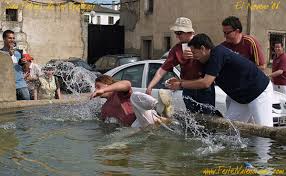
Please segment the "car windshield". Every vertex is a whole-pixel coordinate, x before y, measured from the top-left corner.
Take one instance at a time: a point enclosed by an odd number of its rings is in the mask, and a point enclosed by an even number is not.
[[[96,68],[100,68],[104,67],[105,68],[108,62],[108,60],[109,60],[114,57],[110,56],[104,56],[100,58],[95,62]]]
[[[119,61],[119,65],[123,65],[129,63],[138,61],[141,59],[138,57],[129,57],[127,58],[121,58]]]

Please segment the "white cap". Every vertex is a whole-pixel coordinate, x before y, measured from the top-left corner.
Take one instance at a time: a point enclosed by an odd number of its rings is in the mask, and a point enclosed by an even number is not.
[[[184,17],[180,17],[178,18],[177,18],[174,25],[170,27],[170,30],[175,31],[191,32],[194,32],[194,30],[192,26],[192,21],[188,18]]]

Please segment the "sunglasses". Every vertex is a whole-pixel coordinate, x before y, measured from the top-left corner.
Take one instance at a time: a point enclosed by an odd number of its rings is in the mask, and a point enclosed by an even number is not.
[[[175,35],[181,35],[186,32],[180,31],[175,31],[175,33],[174,31]]]
[[[225,32],[225,31],[222,32],[226,35],[227,35],[237,30],[235,28],[234,30]]]

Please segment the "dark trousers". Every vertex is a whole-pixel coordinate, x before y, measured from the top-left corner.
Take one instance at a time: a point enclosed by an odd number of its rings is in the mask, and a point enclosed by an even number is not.
[[[186,107],[188,111],[189,111],[192,113],[196,113],[211,114],[215,113],[214,107],[215,105],[215,89],[213,85],[208,88],[204,89],[183,89],[183,99]]]

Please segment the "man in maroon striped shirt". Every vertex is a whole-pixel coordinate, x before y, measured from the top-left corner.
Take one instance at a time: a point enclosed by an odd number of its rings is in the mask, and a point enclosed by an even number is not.
[[[274,48],[276,56],[273,60],[272,69],[272,73],[268,76],[272,78],[273,86],[274,90],[282,93],[286,94],[286,53],[284,52],[283,43],[282,41],[275,41],[274,44]]]
[[[240,18],[238,18],[234,16],[230,16],[223,20],[222,24],[224,36],[227,39],[221,44],[228,48],[251,60],[253,62],[262,70],[266,68],[265,56],[264,55],[261,47],[257,40],[253,37],[249,35],[242,34],[242,25],[239,19]]]

